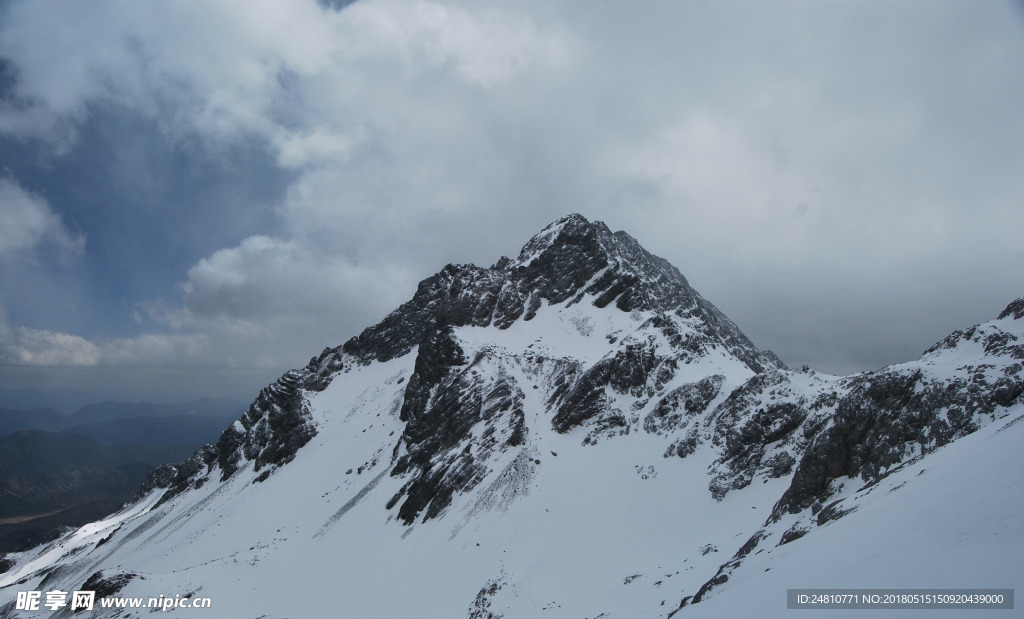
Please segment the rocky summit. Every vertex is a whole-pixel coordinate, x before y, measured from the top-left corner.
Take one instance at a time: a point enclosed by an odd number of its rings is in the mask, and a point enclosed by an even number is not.
[[[573,214],[545,227],[513,258],[502,257],[491,268],[452,264],[420,283],[411,300],[342,345],[328,349],[261,391],[246,413],[184,463],[157,468],[123,510],[39,547],[5,557],[0,593],[0,617],[47,615],[17,608],[18,592],[93,589],[102,598],[207,597],[219,616],[628,617],[784,615],[787,587],[1012,587],[1024,542],[1020,520],[1022,471],[1024,395],[1024,299],[1016,300],[992,321],[950,335],[916,360],[845,377],[789,369],[772,352],[760,350],[669,263],[647,252],[629,235]],[[93,616],[122,616],[123,611],[97,604]],[[174,607],[169,616],[191,616],[195,609]]]

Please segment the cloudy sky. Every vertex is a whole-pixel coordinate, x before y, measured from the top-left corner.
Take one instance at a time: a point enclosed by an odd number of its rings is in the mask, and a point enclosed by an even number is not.
[[[312,0],[0,1],[0,388],[88,389],[157,400],[222,394],[250,400],[260,386],[375,322],[411,295],[417,282],[452,261],[490,265],[558,217],[575,211],[632,234],[651,251],[670,260],[761,347],[775,350],[788,364],[844,374],[913,358],[950,331],[992,318],[1024,290],[1024,13],[1021,3],[987,1],[622,2],[587,0],[366,0],[326,3]]]

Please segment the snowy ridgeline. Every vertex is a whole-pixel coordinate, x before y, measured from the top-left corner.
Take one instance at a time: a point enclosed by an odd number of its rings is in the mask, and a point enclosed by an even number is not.
[[[372,328],[266,388],[246,414],[185,464],[156,470],[126,510],[18,556],[0,582],[2,616],[54,616],[15,609],[18,591],[80,590],[87,581],[110,596],[206,596],[221,616],[622,617],[783,616],[788,588],[1014,588],[1020,578],[1024,422],[1024,300],[1016,301],[995,321],[953,334],[916,361],[843,378],[787,369],[771,353],[759,351],[725,316],[690,288],[679,272],[623,234],[571,215],[534,237],[517,260],[504,259],[489,269],[451,265],[421,284],[415,297]],[[169,616],[191,616],[193,609],[172,609]]]

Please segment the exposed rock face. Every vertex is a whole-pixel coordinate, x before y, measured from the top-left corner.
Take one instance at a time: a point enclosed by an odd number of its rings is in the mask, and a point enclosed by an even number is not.
[[[461,350],[448,330],[440,330],[420,346],[414,373],[410,379],[401,413],[406,429],[396,450],[405,452],[395,460],[392,476],[411,475],[411,479],[388,504],[389,509],[404,497],[397,516],[409,525],[423,512],[425,518],[436,517],[451,502],[452,494],[469,489],[484,479],[488,471],[485,464],[492,452],[520,446],[525,443],[526,433],[522,404],[523,394],[511,377],[499,367],[496,373],[478,372],[476,367],[496,361],[481,353],[469,364],[462,356]]]
[[[99,600],[114,595],[124,588],[130,581],[138,576],[132,573],[121,573],[107,574],[101,571],[97,571],[88,578],[82,585],[81,591],[95,591],[95,600]]]
[[[786,512],[794,513],[827,499],[829,482],[840,477],[859,477],[867,481],[878,479],[884,472],[910,457],[931,451],[976,430],[986,417],[992,417],[997,407],[1008,407],[1024,393],[1024,379],[1020,363],[1004,365],[993,381],[983,367],[970,366],[963,369],[968,376],[946,381],[929,380],[922,371],[886,370],[865,374],[851,381],[851,390],[837,403],[831,424],[812,438],[799,463],[790,488],[776,506],[776,515]]]
[[[1021,297],[1012,302],[999,314],[998,319],[1003,319],[1011,316],[1016,320],[1024,317],[1024,297]]]
[[[644,425],[645,431],[658,434],[667,434],[685,428],[691,418],[704,412],[712,401],[718,396],[725,377],[721,375],[712,375],[694,383],[685,384],[670,391],[665,397],[660,400],[654,410],[645,418]]]
[[[714,497],[720,499],[730,490],[748,486],[759,471],[764,471],[768,477],[780,477],[792,472],[795,460],[789,451],[777,451],[771,458],[765,459],[766,450],[773,444],[789,437],[809,414],[797,404],[786,402],[760,409],[744,418],[730,420],[734,423],[723,423],[723,419],[719,418],[718,426],[725,443],[723,453],[719,461],[726,468],[714,478],[709,487]]]

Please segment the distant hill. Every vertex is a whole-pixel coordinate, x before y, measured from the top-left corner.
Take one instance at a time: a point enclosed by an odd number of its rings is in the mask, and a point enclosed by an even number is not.
[[[115,445],[119,443],[133,443],[145,445],[172,444],[202,444],[215,441],[220,434],[241,413],[235,413],[230,415],[214,417],[205,417],[178,415],[167,417],[137,417],[96,422],[73,426],[60,430],[64,434],[76,434],[88,437],[105,445]]]
[[[5,436],[22,430],[37,429],[55,431],[65,426],[68,418],[51,408],[17,409],[0,408],[0,436]]]
[[[146,402],[105,401],[78,406],[72,414],[62,414],[56,407],[0,408],[0,552],[9,552],[28,544],[42,542],[60,526],[77,526],[104,516],[120,507],[138,488],[148,473],[158,465],[182,461],[204,444],[217,441],[223,430],[244,412],[245,404],[225,399],[205,398],[185,403],[157,404]],[[57,394],[49,399],[31,391],[0,390],[0,403],[35,402],[67,403],[74,400],[76,394]]]
[[[205,398],[185,403],[156,404],[148,402],[132,402],[110,401],[86,404],[68,416],[53,408],[43,407],[24,409],[0,407],[0,438],[22,430],[38,429],[53,432],[76,433],[88,436],[107,445],[123,442],[136,442],[148,444],[185,442],[202,444],[216,439],[224,428],[244,412],[246,405],[237,401],[226,399]]]
[[[111,393],[97,393],[81,391],[67,390],[6,389],[0,389],[0,409],[18,409],[23,410],[43,408],[49,408],[66,415],[74,412],[86,405],[95,402],[118,399],[118,395]]]
[[[151,415],[164,416],[179,414],[195,414],[207,416],[217,416],[230,409],[245,410],[247,403],[225,398],[200,398],[189,402],[171,403],[133,402],[114,394],[64,390],[0,389],[0,411],[9,410],[27,411],[49,409],[63,416],[83,415],[76,423],[121,417],[147,416]]]
[[[195,417],[220,417],[229,416],[238,418],[247,406],[243,403],[226,399],[202,398],[190,402],[182,403],[157,404],[146,402],[106,401],[84,405],[68,417],[69,425],[75,425],[129,418],[186,416]]]
[[[13,477],[0,479],[0,521],[29,520],[42,514],[50,514],[89,503],[110,499],[122,500],[123,495],[132,493],[153,467],[148,463],[132,463],[117,466],[74,469],[28,477]]]
[[[152,467],[165,462],[178,461],[191,454],[187,447],[165,443],[145,445],[130,443],[124,443],[111,447],[102,444],[91,438],[82,435],[55,433],[39,430],[24,430],[0,439],[0,478],[33,476],[85,468],[111,467],[125,464],[142,463]]]

